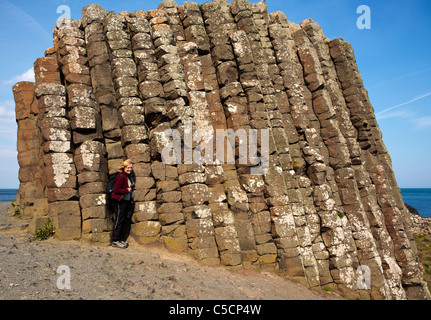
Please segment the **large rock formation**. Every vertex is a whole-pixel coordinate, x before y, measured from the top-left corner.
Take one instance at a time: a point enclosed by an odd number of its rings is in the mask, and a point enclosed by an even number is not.
[[[136,205],[130,234],[141,244],[159,244],[176,251],[188,252],[205,264],[281,272],[312,289],[332,288],[353,299],[399,299],[424,297],[422,274],[410,228],[409,212],[404,205],[378,125],[350,45],[341,39],[327,40],[318,24],[309,19],[298,25],[288,21],[282,12],[268,13],[264,1],[252,5],[246,0],[217,0],[201,5],[188,1],[179,6],[173,0],[164,0],[156,10],[118,13],[108,12],[98,5],[85,6],[80,21],[64,20],[54,28],[54,46],[35,62],[36,83],[22,82],[14,86],[18,127],[19,190],[17,199],[24,217],[35,219],[48,213],[53,222],[58,239],[82,238],[91,241],[109,241],[112,221],[105,194],[107,178],[125,158],[132,158],[137,179],[135,195]],[[244,159],[242,152],[253,149],[247,142],[223,141],[232,148],[233,161],[214,160],[215,144],[211,134],[216,132],[246,132],[248,138],[257,143],[255,158]],[[170,163],[162,153],[166,146],[179,141],[181,150],[173,148],[169,154]],[[203,161],[188,157],[200,150],[211,157]],[[255,172],[266,161],[268,167],[263,175]],[[208,135],[193,137],[190,133],[199,131]],[[268,141],[263,140],[265,129],[269,129]]]

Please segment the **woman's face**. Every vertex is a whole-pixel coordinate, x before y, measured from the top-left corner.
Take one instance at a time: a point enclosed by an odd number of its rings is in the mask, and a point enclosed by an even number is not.
[[[124,168],[124,172],[127,174],[130,174],[133,170],[133,166],[134,165],[130,164],[128,166]]]

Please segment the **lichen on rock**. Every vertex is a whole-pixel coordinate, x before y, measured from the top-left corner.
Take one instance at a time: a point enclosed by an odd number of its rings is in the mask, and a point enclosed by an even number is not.
[[[83,7],[81,20],[66,20],[54,27],[54,46],[35,62],[35,83],[21,82],[14,86],[18,135],[19,187],[17,201],[25,218],[37,218],[47,208],[58,238],[66,240],[80,238],[93,242],[109,242],[112,220],[105,193],[107,179],[127,157],[133,160],[136,177],[135,210],[132,220],[131,235],[141,245],[158,244],[177,252],[187,252],[206,265],[222,265],[236,271],[249,269],[282,273],[314,290],[326,289],[337,290],[349,299],[424,299],[425,293],[409,212],[404,204],[391,167],[391,162],[349,43],[341,39],[327,40],[320,26],[311,19],[295,25],[281,12],[268,13],[265,1],[252,4],[247,0],[215,1],[202,4],[164,0],[157,10],[113,13],[96,4]],[[214,135],[223,132],[223,150],[232,157],[220,158]],[[269,169],[258,175],[256,159],[267,162]],[[361,270],[370,271],[370,286],[358,285],[368,275]],[[268,130],[268,142],[263,143],[263,130]],[[167,157],[163,150],[176,143]]]

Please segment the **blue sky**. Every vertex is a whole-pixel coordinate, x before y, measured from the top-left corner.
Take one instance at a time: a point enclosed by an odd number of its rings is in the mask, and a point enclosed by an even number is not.
[[[383,134],[383,138],[392,158],[395,173],[399,186],[403,188],[416,187],[431,188],[431,26],[431,1],[425,0],[399,1],[365,0],[267,0],[268,12],[283,11],[289,20],[298,23],[310,17],[321,25],[327,37],[331,39],[341,37],[352,44],[360,71]],[[71,18],[80,19],[82,9],[85,5],[96,2],[76,0],[70,1],[65,0],[25,1],[0,0],[0,38],[1,42],[0,59],[0,188],[17,188],[19,184],[16,150],[16,129],[12,88],[13,84],[22,80],[31,80],[33,63],[37,58],[43,56],[46,49],[52,46],[52,29],[63,12],[56,13],[59,6],[66,5],[70,7]],[[156,9],[160,1],[107,1],[99,0],[98,3],[108,10],[128,11]],[[356,9],[361,5],[367,5],[371,11],[371,29],[359,29],[356,22],[361,15]],[[197,0],[198,4],[205,1]]]

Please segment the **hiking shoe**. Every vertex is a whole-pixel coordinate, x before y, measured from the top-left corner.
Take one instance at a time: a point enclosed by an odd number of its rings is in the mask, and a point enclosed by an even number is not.
[[[118,241],[121,243],[125,246],[126,249],[129,245],[127,242],[123,241]]]
[[[112,247],[121,248],[125,249],[126,248],[127,248],[126,244],[121,241],[116,241],[112,243]]]

